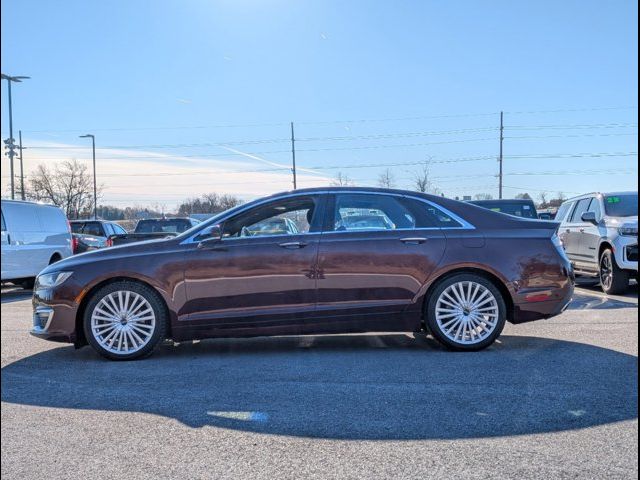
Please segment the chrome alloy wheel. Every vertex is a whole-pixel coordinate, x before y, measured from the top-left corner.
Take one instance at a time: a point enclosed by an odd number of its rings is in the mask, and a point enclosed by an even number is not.
[[[602,256],[600,263],[600,278],[601,284],[605,291],[607,291],[611,289],[613,282],[613,267],[611,257],[606,254]]]
[[[152,337],[156,327],[156,318],[153,308],[146,298],[135,292],[124,290],[118,290],[103,297],[94,308],[90,318],[91,331],[96,341],[106,350],[113,353],[122,355],[134,353],[147,345]]]
[[[499,318],[499,308],[497,300],[491,291],[479,283],[471,281],[463,281],[453,284],[443,291],[437,301],[435,309],[436,322],[442,333],[449,339],[458,344],[472,345],[480,342],[489,336],[496,328]]]

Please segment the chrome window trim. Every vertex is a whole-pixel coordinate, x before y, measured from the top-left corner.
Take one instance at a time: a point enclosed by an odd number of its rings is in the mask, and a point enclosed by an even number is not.
[[[389,192],[368,191],[354,190],[322,190],[311,192],[295,192],[273,198],[269,197],[257,203],[253,203],[245,208],[237,210],[218,220],[217,224],[223,223],[232,217],[243,213],[249,210],[265,204],[299,196],[318,196],[334,194],[351,194],[374,195],[383,195],[413,199],[424,203],[438,209],[459,223],[461,227],[431,227],[404,229],[382,230],[371,230],[368,232],[401,231],[432,230],[476,230],[475,226],[442,206],[423,198],[408,194]],[[296,235],[309,235],[364,232],[364,230],[338,231],[334,231],[300,233]],[[194,239],[203,230],[200,230],[181,242],[180,245],[199,243]],[[272,236],[262,236],[258,238],[283,238],[290,235],[274,235]],[[252,237],[241,237],[233,238],[222,239],[223,241],[236,240],[240,238],[247,239]],[[208,223],[202,225],[203,229],[211,225]]]

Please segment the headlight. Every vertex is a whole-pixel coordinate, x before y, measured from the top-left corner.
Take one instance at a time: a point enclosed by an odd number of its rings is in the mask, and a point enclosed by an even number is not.
[[[72,275],[72,272],[56,272],[48,274],[40,275],[36,278],[36,287],[45,288],[50,288],[55,287],[61,284]]]
[[[638,226],[636,225],[624,225],[618,228],[618,233],[623,236],[638,236]]]

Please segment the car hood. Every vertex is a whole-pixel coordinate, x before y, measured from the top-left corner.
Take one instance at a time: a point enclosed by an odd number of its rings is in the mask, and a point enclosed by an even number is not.
[[[174,239],[164,239],[144,241],[101,249],[78,254],[68,257],[45,268],[40,274],[63,270],[71,270],[75,267],[90,264],[94,262],[115,260],[122,258],[127,258],[138,255],[160,253],[170,248],[177,243]]]
[[[605,223],[607,227],[611,227],[616,228],[625,225],[636,226],[637,228],[638,222],[638,216],[632,216],[630,217],[606,217]]]

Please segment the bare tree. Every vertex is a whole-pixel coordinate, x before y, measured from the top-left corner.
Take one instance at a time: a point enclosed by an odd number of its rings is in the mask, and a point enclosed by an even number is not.
[[[338,172],[338,173],[335,178],[331,181],[331,186],[352,186],[355,184],[354,183],[347,175],[342,173],[343,172]]]
[[[475,195],[474,194],[474,199],[477,200],[492,200],[493,198],[494,197],[490,194],[486,193],[480,193]]]
[[[208,193],[210,194],[205,194],[198,198],[187,199],[178,206],[178,215],[182,215],[185,216],[193,214],[209,214],[218,213],[238,205],[242,203],[242,200],[231,195],[221,195],[214,193]]]
[[[93,212],[93,177],[88,171],[87,166],[74,159],[61,162],[52,171],[44,164],[38,165],[29,180],[29,189],[25,192],[27,197],[33,200],[52,203],[62,208],[68,217],[73,219],[89,215]],[[99,197],[103,187],[99,187],[98,192]]]
[[[379,175],[378,180],[378,185],[383,188],[393,188],[395,185],[395,177],[388,167],[386,170]]]
[[[544,208],[546,207],[547,203],[547,192],[543,191],[538,195],[541,207]]]
[[[521,199],[532,200],[532,197],[527,193],[518,193],[520,194],[516,194],[515,197],[517,199]]]
[[[440,195],[441,193],[439,189],[435,186],[431,180],[431,168],[432,162],[431,158],[429,158],[422,163],[421,162],[419,169],[414,172],[413,181],[413,187],[416,191],[424,193],[430,193],[436,195]]]
[[[419,192],[425,193],[431,191],[430,168],[431,161],[428,159],[420,165],[420,168],[414,173],[413,184],[415,190]]]

